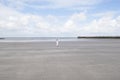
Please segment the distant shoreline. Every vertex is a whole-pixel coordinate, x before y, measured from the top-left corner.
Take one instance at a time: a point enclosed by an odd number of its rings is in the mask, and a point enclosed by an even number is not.
[[[83,38],[88,39],[120,39],[120,36],[80,36],[76,37],[79,39]]]
[[[6,39],[4,38],[0,38],[1,39]]]
[[[78,37],[76,37],[77,39],[120,39],[120,36],[78,36]],[[45,40],[49,38],[49,39],[55,39],[56,37],[36,37],[34,38],[34,37],[24,37],[25,40],[29,40],[29,39],[36,40],[37,39]],[[9,38],[8,36],[7,38],[0,38],[0,40],[10,39],[11,40],[12,39],[18,40],[18,39],[22,40],[23,39],[23,37],[11,37]],[[60,39],[72,39],[72,37],[66,37],[66,38],[63,37],[59,37]],[[75,38],[75,37],[74,37]],[[32,39],[33,38],[33,39]]]

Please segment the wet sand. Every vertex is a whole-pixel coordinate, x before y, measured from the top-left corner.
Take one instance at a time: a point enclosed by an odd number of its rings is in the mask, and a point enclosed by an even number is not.
[[[120,80],[120,40],[118,39],[100,39],[100,40],[80,41],[61,41],[59,47],[55,47],[55,42],[0,42],[0,80]]]

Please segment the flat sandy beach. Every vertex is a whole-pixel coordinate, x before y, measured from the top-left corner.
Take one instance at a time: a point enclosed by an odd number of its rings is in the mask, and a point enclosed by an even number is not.
[[[7,42],[0,42],[0,80],[120,80],[120,39],[98,39],[100,40],[76,41],[61,41],[59,47],[55,47],[55,42]]]

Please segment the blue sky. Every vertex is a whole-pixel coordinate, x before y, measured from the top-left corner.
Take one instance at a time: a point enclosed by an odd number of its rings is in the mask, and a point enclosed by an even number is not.
[[[73,37],[74,36],[120,36],[120,4],[120,0],[0,0],[0,36],[2,37],[11,36],[15,36],[19,37],[24,36],[46,37],[63,36]]]

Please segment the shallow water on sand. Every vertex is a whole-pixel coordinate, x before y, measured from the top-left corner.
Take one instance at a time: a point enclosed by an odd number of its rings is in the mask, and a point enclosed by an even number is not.
[[[0,80],[120,80],[120,48],[120,40],[113,39],[105,40],[107,39],[103,40],[99,40],[79,41],[60,41],[59,46],[57,47],[55,46],[55,42],[52,41],[40,42],[0,42]]]
[[[0,42],[46,42],[50,41],[51,42],[56,41],[57,38],[59,41],[90,41],[94,39],[79,39],[75,37],[7,37],[3,39],[0,39]]]

